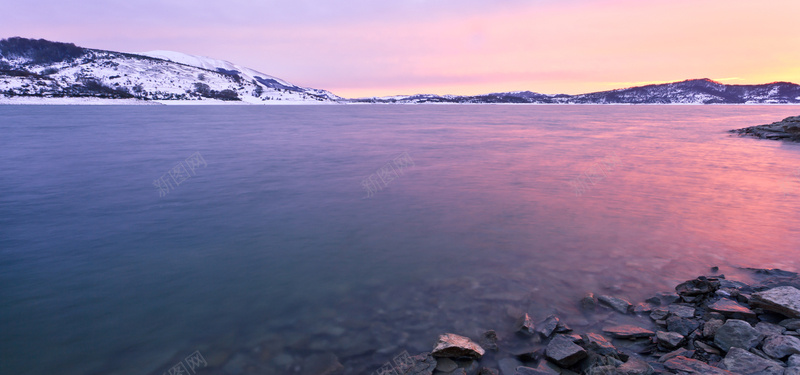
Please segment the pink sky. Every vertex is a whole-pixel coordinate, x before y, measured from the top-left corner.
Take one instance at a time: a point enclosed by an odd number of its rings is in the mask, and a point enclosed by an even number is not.
[[[326,89],[345,97],[377,96],[414,93],[469,94],[524,90],[546,93],[582,93],[657,82],[677,81],[692,78],[709,78],[732,84],[766,83],[776,81],[800,82],[800,34],[797,30],[800,0],[775,0],[768,2],[729,0],[657,1],[507,0],[414,0],[387,2],[366,0],[210,1],[145,0],[141,1],[49,1],[9,2],[0,16],[0,37],[22,36],[76,43],[81,46],[131,52],[164,49],[225,59],[287,80],[298,85]]]

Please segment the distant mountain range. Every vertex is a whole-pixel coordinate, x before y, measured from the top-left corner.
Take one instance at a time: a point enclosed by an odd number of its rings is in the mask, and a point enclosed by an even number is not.
[[[417,95],[345,99],[325,90],[297,86],[279,78],[225,61],[168,51],[156,51],[134,54],[78,47],[73,44],[16,37],[0,40],[0,99],[18,97],[135,99],[165,103],[217,103],[221,101],[243,102],[252,104],[325,103],[391,103],[406,104],[431,103],[463,103],[486,104],[498,103],[541,104],[800,104],[800,85],[784,82],[755,85],[727,85],[707,79],[697,79],[665,84],[657,84],[577,95],[557,94],[553,95],[524,91],[468,96],[442,95]]]

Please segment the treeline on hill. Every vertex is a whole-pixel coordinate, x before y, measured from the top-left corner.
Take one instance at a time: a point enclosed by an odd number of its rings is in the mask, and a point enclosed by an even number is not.
[[[72,60],[81,56],[85,53],[85,49],[70,43],[53,42],[42,39],[30,39],[18,37],[7,38],[0,40],[0,55],[9,58],[24,58],[35,64],[46,64]]]

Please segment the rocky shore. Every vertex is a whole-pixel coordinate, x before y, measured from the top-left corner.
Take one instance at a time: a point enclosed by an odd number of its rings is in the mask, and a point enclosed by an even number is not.
[[[636,304],[614,296],[589,294],[578,303],[586,315],[586,321],[575,322],[582,329],[574,329],[553,314],[538,322],[526,313],[519,317],[516,332],[505,332],[498,341],[498,332],[488,331],[480,337],[470,338],[451,333],[442,334],[429,352],[411,356],[406,366],[395,366],[393,372],[373,372],[378,374],[427,375],[437,374],[472,375],[605,374],[755,374],[800,375],[800,277],[795,273],[777,270],[753,270],[764,279],[752,285],[726,280],[724,275],[702,276],[677,285],[674,292],[662,293]]]
[[[800,116],[796,116],[792,117],[789,117],[781,121],[770,124],[747,127],[746,128],[730,130],[729,132],[736,133],[741,136],[752,136],[765,139],[786,140],[796,142],[800,142]]]
[[[800,277],[797,273],[778,270],[745,269],[740,277],[749,278],[746,283],[727,279],[715,266],[707,275],[680,283],[671,291],[659,293],[640,302],[631,302],[618,295],[588,293],[574,304],[573,313],[549,315],[548,310],[529,306],[527,310],[510,308],[498,316],[484,316],[483,323],[469,322],[453,325],[455,331],[430,333],[430,329],[423,329],[415,334],[429,337],[416,346],[402,339],[389,349],[367,343],[371,336],[381,335],[379,325],[369,325],[353,331],[326,324],[331,334],[343,337],[353,347],[319,339],[297,339],[297,354],[302,347],[310,350],[307,355],[296,354],[294,350],[271,348],[267,342],[249,349],[230,352],[201,347],[203,366],[196,371],[196,375],[215,374],[246,375],[255,374],[340,375],[474,375],[589,374],[593,375],[702,374],[753,374],[800,375]],[[170,368],[181,359],[176,357],[151,374],[171,373]],[[375,357],[387,358],[390,354],[394,359],[383,364],[375,363]],[[414,321],[427,321],[434,316],[421,317],[415,314]]]

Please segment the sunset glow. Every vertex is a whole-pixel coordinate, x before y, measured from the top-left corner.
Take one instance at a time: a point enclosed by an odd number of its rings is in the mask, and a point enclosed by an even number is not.
[[[753,84],[780,81],[800,82],[800,34],[796,30],[796,17],[800,12],[800,1],[784,0],[762,3],[734,0],[682,1],[504,1],[499,4],[486,1],[412,1],[401,3],[359,1],[293,2],[194,2],[190,7],[178,1],[108,2],[90,1],[71,4],[53,1],[8,4],[9,11],[0,16],[0,37],[20,36],[70,42],[86,47],[133,52],[171,50],[228,60],[287,80],[298,85],[326,89],[345,97],[356,97],[422,93],[465,94],[527,90],[549,94],[562,93],[572,94],[696,78],[710,78],[727,84]]]

